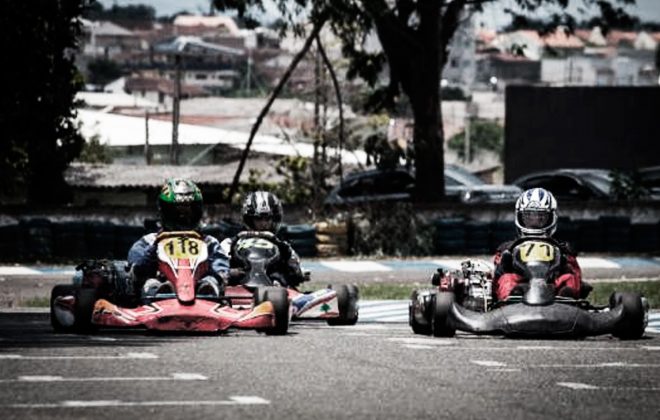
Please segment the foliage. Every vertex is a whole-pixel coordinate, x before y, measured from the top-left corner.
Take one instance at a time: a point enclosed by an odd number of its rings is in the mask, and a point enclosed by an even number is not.
[[[450,41],[466,13],[482,10],[482,4],[495,0],[368,0],[274,0],[280,14],[282,31],[288,28],[300,35],[304,32],[304,22],[311,22],[316,28],[326,23],[342,44],[342,53],[349,63],[346,74],[349,79],[360,77],[372,88],[372,94],[367,103],[373,110],[395,107],[401,92],[408,98],[414,121],[414,149],[416,173],[415,198],[433,202],[440,199],[444,190],[444,178],[443,135],[440,104],[440,75],[448,57]],[[506,9],[514,18],[514,23],[522,24],[527,17],[548,6],[557,6],[561,11],[551,15],[549,21],[553,25],[562,24],[574,29],[576,20],[568,11],[568,6],[579,3],[583,12],[599,11],[603,26],[613,21],[624,21],[628,16],[620,5],[633,3],[633,0],[512,0],[512,4],[520,6],[522,12]],[[264,0],[214,0],[214,4],[219,11],[234,10],[241,17],[254,17],[264,10]],[[365,48],[365,40],[373,33],[378,35],[382,51],[370,51]],[[381,74],[387,67],[389,79],[383,84]]]
[[[104,59],[96,59],[89,62],[88,66],[89,78],[88,82],[95,85],[105,85],[121,77],[121,70],[115,61]]]
[[[300,157],[288,156],[282,158],[276,163],[276,172],[285,179],[281,182],[268,182],[263,179],[264,171],[256,169],[250,169],[247,182],[241,184],[238,193],[232,198],[231,202],[235,204],[240,203],[244,195],[250,191],[261,190],[267,190],[277,195],[283,203],[291,205],[309,205],[313,197],[313,186],[309,159]]]
[[[113,154],[109,147],[101,143],[98,135],[94,135],[89,141],[84,144],[81,153],[77,160],[80,162],[89,163],[100,163],[109,164],[113,162]]]
[[[504,137],[503,128],[496,122],[487,120],[473,119],[470,123],[470,157],[473,158],[479,150],[488,150],[494,152],[502,158],[504,149]],[[448,148],[457,152],[459,157],[465,161],[465,130],[464,130],[450,138],[448,142]]]
[[[0,130],[4,139],[0,143],[0,176],[4,181],[1,188],[11,194],[27,195],[28,201],[38,204],[55,203],[67,200],[67,187],[64,181],[63,172],[71,161],[79,154],[84,142],[73,121],[75,114],[73,98],[82,85],[82,80],[74,64],[74,53],[81,30],[79,19],[87,0],[35,0],[30,2],[14,1],[3,1],[0,5],[0,47],[6,57],[11,57],[11,64],[4,66],[3,78],[6,82],[0,99]]]
[[[634,201],[649,195],[648,189],[644,187],[639,172],[635,171],[628,171],[614,170],[610,172],[612,178],[611,191],[611,196],[618,200]]]
[[[397,256],[430,255],[433,248],[433,229],[428,229],[426,223],[415,212],[411,203],[394,203],[382,206],[376,205],[367,206],[352,216],[354,228],[354,234],[353,253],[360,255],[375,255],[379,256],[386,255]]]
[[[114,4],[106,10],[103,5],[96,1],[92,1],[88,8],[84,10],[83,17],[90,20],[99,21],[110,21],[123,23],[130,27],[134,26],[131,23],[143,24],[145,22],[154,22],[156,15],[155,9],[151,6],[142,4],[130,5],[125,6]]]

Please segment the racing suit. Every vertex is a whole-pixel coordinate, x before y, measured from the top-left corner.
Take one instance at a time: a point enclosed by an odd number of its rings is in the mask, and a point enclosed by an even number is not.
[[[144,236],[132,245],[128,253],[128,262],[131,267],[136,283],[135,288],[139,290],[144,285],[146,280],[156,276],[158,264],[157,255],[157,244],[156,246],[157,233],[151,233]],[[220,242],[215,238],[205,234],[203,238],[208,247],[208,272],[204,278],[200,282],[200,286],[205,282],[209,282],[220,289],[223,287],[225,282],[228,277],[229,267],[229,258],[220,245]]]
[[[254,231],[255,234],[260,235],[267,234],[269,240],[273,241],[278,247],[280,254],[280,259],[268,270],[273,273],[278,273],[282,275],[283,286],[288,287],[296,287],[306,279],[301,269],[299,257],[288,242],[280,239],[274,234],[267,232]],[[230,281],[236,281],[241,275],[241,270],[245,268],[241,265],[241,261],[236,257],[234,244],[236,243],[239,235],[245,234],[252,231],[243,231],[233,238],[226,238],[219,244],[223,251],[230,256],[230,265],[233,274]]]
[[[577,261],[577,254],[567,242],[558,242],[559,248],[562,254],[563,262],[554,280],[555,291],[559,295],[579,299],[582,295],[582,276],[581,269]],[[494,257],[494,263],[495,269],[493,281],[493,291],[497,300],[503,300],[507,298],[523,279],[520,274],[513,272],[512,267],[507,267],[502,261],[502,256],[504,252],[511,251],[511,247],[514,241],[508,241],[499,246]]]

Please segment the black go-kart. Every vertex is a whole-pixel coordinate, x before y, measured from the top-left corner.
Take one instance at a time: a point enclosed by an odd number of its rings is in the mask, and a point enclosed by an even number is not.
[[[586,298],[591,286],[584,283],[581,299],[557,296],[553,280],[564,262],[560,247],[554,239],[541,237],[523,237],[513,243],[510,254],[505,256],[512,271],[521,274],[524,280],[513,295],[499,301],[492,297],[492,272],[485,262],[466,261],[462,263],[462,271],[448,273],[440,270],[432,276],[432,283],[436,288],[413,291],[409,305],[409,323],[415,333],[443,337],[453,337],[457,330],[475,334],[502,335],[509,337],[574,338],[610,334],[621,339],[638,339],[642,337],[648,322],[648,301],[638,292],[613,292],[607,305],[600,306],[592,305]]]

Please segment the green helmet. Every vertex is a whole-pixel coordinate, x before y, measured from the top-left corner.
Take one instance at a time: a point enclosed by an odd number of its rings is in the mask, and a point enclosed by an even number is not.
[[[164,230],[169,231],[194,230],[198,227],[202,216],[202,210],[203,200],[201,190],[192,181],[179,178],[170,178],[164,184],[158,197],[158,207],[162,226]]]

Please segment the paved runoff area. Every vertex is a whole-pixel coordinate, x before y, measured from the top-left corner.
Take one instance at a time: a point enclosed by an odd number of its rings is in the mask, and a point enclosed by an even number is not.
[[[364,322],[352,327],[330,327],[322,323],[294,323],[286,336],[273,337],[246,330],[218,335],[185,335],[151,334],[144,331],[101,331],[91,335],[55,334],[50,327],[47,313],[0,313],[0,411],[2,419],[123,418],[179,419],[183,418],[246,419],[283,418],[291,419],[378,418],[415,419],[423,418],[592,419],[656,419],[660,417],[660,335],[650,329],[642,340],[620,341],[609,336],[579,340],[515,340],[459,334],[456,338],[437,338],[414,335],[405,323]],[[362,315],[368,317],[369,302],[362,302]],[[389,303],[389,310],[397,311],[401,302]]]

